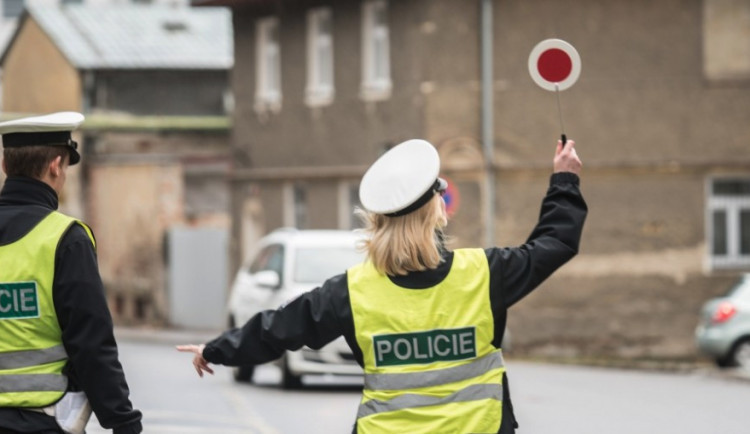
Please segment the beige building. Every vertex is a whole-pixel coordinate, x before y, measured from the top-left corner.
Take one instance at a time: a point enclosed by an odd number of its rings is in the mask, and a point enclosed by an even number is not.
[[[61,210],[89,222],[97,236],[99,266],[116,321],[164,323],[169,321],[166,271],[165,233],[176,226],[229,228],[229,200],[227,174],[231,166],[229,151],[229,122],[226,116],[229,73],[232,63],[230,14],[226,10],[208,9],[202,10],[166,5],[88,5],[28,1],[15,31],[0,59],[5,89],[3,99],[4,118],[66,110],[83,112],[87,119],[76,134],[84,155],[81,164],[72,168],[67,188],[61,199]]]
[[[582,73],[576,85],[560,95],[566,133],[575,140],[584,163],[582,187],[590,208],[580,255],[512,311],[509,318],[516,353],[578,357],[614,356],[627,358],[694,359],[696,355],[692,334],[704,299],[724,291],[737,274],[750,269],[750,87],[749,0],[592,1],[492,0],[361,0],[294,1],[278,0],[194,0],[193,5],[223,5],[232,7],[236,56],[232,79],[236,105],[232,143],[237,156],[232,186],[233,250],[236,268],[257,236],[281,225],[308,228],[350,228],[359,176],[385,148],[406,139],[420,137],[435,143],[444,160],[444,174],[456,184],[461,200],[449,227],[457,245],[521,244],[534,226],[550,172],[554,144],[561,131],[554,94],[538,88],[529,77],[527,61],[531,49],[541,40],[556,37],[572,42],[582,57]]]

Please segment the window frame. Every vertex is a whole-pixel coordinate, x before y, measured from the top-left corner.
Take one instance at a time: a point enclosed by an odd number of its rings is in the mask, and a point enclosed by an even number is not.
[[[298,229],[306,229],[309,222],[308,189],[306,185],[301,181],[292,181],[283,183],[282,192],[283,201],[282,212],[283,225],[286,227],[292,227]]]
[[[364,227],[363,223],[355,213],[355,208],[361,208],[361,204],[359,200],[359,180],[340,180],[338,184],[338,228],[344,230],[351,230],[360,229]]]
[[[750,3],[720,0],[704,0],[702,18],[703,30],[702,35],[703,53],[702,60],[704,77],[711,83],[744,83],[750,80],[750,39],[736,36],[743,34],[750,30],[750,23],[746,18],[750,10]]]
[[[334,57],[333,15],[332,8],[324,6],[310,9],[307,14],[307,79],[305,91],[305,103],[310,106],[324,106],[333,103],[335,91],[334,83],[335,79]],[[324,20],[328,20],[328,33],[325,32]],[[327,50],[328,56],[324,55]],[[324,73],[328,69],[328,74]]]
[[[717,182],[737,181],[742,182],[750,182],[750,176],[733,176],[713,177],[708,179],[706,184],[707,200],[705,220],[707,238],[706,243],[707,261],[711,270],[723,270],[750,269],[750,253],[745,254],[741,253],[741,238],[742,232],[740,217],[743,211],[750,212],[750,194],[742,195],[723,195],[714,193],[714,187]],[[726,247],[726,254],[714,254],[715,235],[714,213],[722,210],[726,216],[726,240],[724,240]]]
[[[392,88],[390,52],[390,28],[388,20],[388,4],[386,0],[368,0],[362,3],[362,78],[360,94],[362,99],[370,101],[378,101],[390,98]],[[383,22],[378,22],[378,13],[385,17]],[[380,51],[378,49],[380,43]]]
[[[256,28],[255,33],[256,40],[255,47],[256,84],[255,95],[255,109],[259,112],[271,111],[276,113],[281,109],[282,97],[281,49],[280,34],[280,25],[278,17],[272,16],[258,19],[255,23]]]

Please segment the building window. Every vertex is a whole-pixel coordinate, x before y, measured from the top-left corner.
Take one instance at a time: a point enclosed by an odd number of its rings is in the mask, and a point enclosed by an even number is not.
[[[298,229],[307,229],[308,220],[307,191],[304,185],[300,183],[288,182],[284,183],[282,192],[283,196],[283,225],[287,227],[294,227]]]
[[[348,230],[362,228],[363,224],[359,217],[354,214],[355,208],[361,208],[361,204],[359,200],[359,183],[355,181],[344,181],[339,181],[338,188],[338,197],[339,229]]]
[[[196,217],[226,213],[230,207],[229,191],[226,180],[226,173],[228,169],[224,164],[187,164],[183,167],[184,181],[184,196],[183,200],[184,214],[189,217]]]
[[[363,3],[362,28],[362,74],[361,97],[366,100],[382,100],[390,97],[392,85],[391,81],[389,39],[388,16],[387,2],[383,0],[372,0]]]
[[[703,51],[704,73],[709,80],[750,80],[750,36],[750,4],[747,0],[703,0]]]
[[[19,17],[23,11],[24,7],[24,0],[2,0],[2,7],[3,17],[7,19],[13,19]]]
[[[750,179],[715,179],[711,181],[708,214],[707,218],[708,224],[710,256],[712,268],[716,269],[739,268],[746,268],[750,266]]]
[[[313,106],[329,105],[332,101],[334,94],[333,40],[332,23],[332,13],[330,8],[322,7],[309,10],[307,20],[307,69],[306,104]]]
[[[256,23],[256,86],[255,107],[257,111],[278,111],[281,107],[281,70],[280,57],[279,26],[278,19],[274,17],[259,19]]]
[[[294,226],[299,229],[305,229],[307,226],[307,192],[305,188],[301,185],[295,184],[294,189],[294,218],[295,222]]]

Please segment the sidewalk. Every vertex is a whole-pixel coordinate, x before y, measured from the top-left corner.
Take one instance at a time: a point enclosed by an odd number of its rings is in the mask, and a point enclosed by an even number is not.
[[[143,342],[164,344],[168,345],[189,344],[199,344],[204,343],[218,336],[224,330],[198,330],[167,328],[162,328],[142,326],[137,327],[117,326],[114,329],[115,336],[118,341]]]

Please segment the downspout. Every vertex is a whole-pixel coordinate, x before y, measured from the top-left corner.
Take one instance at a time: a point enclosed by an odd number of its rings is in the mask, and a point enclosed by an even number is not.
[[[485,174],[484,184],[485,198],[485,247],[491,247],[495,245],[494,223],[495,207],[495,180],[494,157],[494,117],[493,106],[494,102],[493,67],[493,0],[480,0],[481,4],[480,16],[481,24],[480,28],[481,52],[481,138],[484,152]]]

